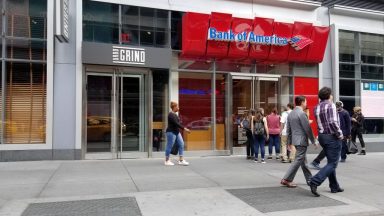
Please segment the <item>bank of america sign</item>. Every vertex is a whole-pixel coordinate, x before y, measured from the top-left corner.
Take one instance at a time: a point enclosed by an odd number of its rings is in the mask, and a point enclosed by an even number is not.
[[[112,55],[112,57],[113,63],[122,64],[127,64],[144,65],[146,60],[146,54],[145,49],[141,48],[136,48],[117,46],[113,46]]]

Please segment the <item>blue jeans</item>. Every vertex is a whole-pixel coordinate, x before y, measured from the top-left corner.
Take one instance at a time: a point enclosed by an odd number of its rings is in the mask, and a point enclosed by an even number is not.
[[[179,145],[179,156],[183,156],[184,146],[184,142],[180,132],[177,135],[171,132],[168,132],[166,133],[167,137],[167,144],[165,154],[166,157],[169,157],[170,155],[171,150],[173,145],[175,144]]]
[[[264,159],[265,157],[265,137],[262,135],[254,135],[254,146],[255,156],[255,160],[258,160],[258,157],[259,147],[261,151],[261,158]]]
[[[273,149],[273,145],[275,148],[275,152],[277,157],[280,153],[280,135],[271,135],[270,133],[269,140],[269,155],[272,155]]]
[[[311,178],[311,182],[315,185],[320,186],[325,180],[328,176],[329,182],[329,186],[331,190],[338,190],[340,187],[337,180],[336,175],[336,170],[339,160],[341,152],[342,141],[338,139],[334,135],[328,134],[319,134],[318,137],[320,144],[325,152],[326,157],[328,162],[327,163],[316,175]]]

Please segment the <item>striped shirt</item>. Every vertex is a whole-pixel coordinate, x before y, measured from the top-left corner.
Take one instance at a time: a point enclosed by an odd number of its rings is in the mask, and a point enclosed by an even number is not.
[[[315,111],[315,115],[318,127],[318,132],[321,134],[333,134],[340,139],[344,138],[343,137],[343,134],[340,128],[340,121],[335,104],[334,104],[327,100],[323,100],[316,106]]]

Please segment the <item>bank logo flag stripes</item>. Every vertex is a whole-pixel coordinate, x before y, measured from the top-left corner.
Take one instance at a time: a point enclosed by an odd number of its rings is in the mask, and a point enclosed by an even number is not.
[[[299,35],[292,37],[289,42],[294,49],[296,50],[300,50],[313,43],[313,40],[310,39],[300,35]]]

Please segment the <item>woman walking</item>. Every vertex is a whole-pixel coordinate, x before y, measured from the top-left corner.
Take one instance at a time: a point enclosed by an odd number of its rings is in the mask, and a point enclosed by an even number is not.
[[[357,155],[366,155],[366,153],[365,142],[364,142],[362,134],[363,132],[364,116],[363,115],[360,107],[354,107],[353,110],[354,114],[352,116],[352,132],[351,130],[352,142],[355,143],[356,143],[356,137],[358,137],[361,145],[361,152]]]
[[[178,165],[182,165],[187,166],[190,164],[183,158],[184,146],[184,142],[180,132],[179,131],[180,128],[188,133],[190,133],[189,129],[180,124],[180,120],[178,115],[176,114],[179,110],[179,105],[175,102],[171,102],[170,105],[171,111],[168,116],[168,126],[166,131],[167,139],[167,144],[165,154],[165,165],[168,166],[172,166],[175,164],[169,160],[171,150],[173,146],[174,145],[178,145],[179,157]]]
[[[277,159],[279,159],[280,149],[280,117],[277,113],[277,109],[275,108],[274,108],[271,113],[271,114],[267,116],[267,122],[270,139],[269,140],[269,146],[268,151],[269,149],[269,154],[268,159],[272,159],[273,147],[275,147],[276,160]]]
[[[253,129],[254,141],[255,161],[257,164],[258,160],[258,154],[260,148],[261,154],[261,163],[266,163],[265,160],[265,141],[269,139],[268,125],[266,119],[263,115],[263,113],[264,113],[262,108],[260,108],[256,113],[255,117],[254,118],[254,127]]]

